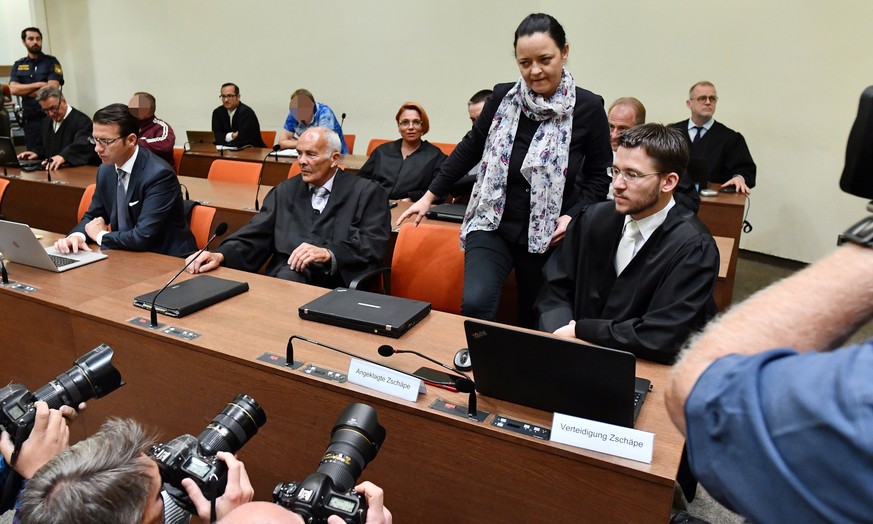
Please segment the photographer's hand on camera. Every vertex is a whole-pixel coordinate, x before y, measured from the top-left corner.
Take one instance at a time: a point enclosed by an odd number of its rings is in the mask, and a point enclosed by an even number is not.
[[[60,410],[50,409],[45,402],[38,401],[34,404],[36,411],[35,423],[30,435],[22,444],[13,468],[25,479],[30,479],[37,470],[69,446],[69,429],[67,425],[67,419],[72,420],[77,416],[75,410],[67,406],[62,406]],[[4,431],[0,437],[0,452],[9,464],[14,449],[14,445],[8,434]]]
[[[384,491],[379,487],[368,481],[355,486],[356,493],[365,495],[368,505],[366,520],[366,524],[392,524],[393,520],[391,513],[384,505]],[[328,518],[328,524],[343,524],[344,522],[340,517],[333,515]]]
[[[217,457],[225,463],[228,469],[227,478],[227,484],[224,494],[216,500],[216,519],[220,519],[235,508],[252,500],[254,491],[245,469],[244,464],[231,454],[221,451],[217,453]],[[182,484],[195,507],[200,518],[207,524],[211,522],[211,502],[205,497],[196,483],[189,478],[182,480]]]

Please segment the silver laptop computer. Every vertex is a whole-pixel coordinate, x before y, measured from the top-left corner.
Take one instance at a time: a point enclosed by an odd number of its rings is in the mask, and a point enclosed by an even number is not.
[[[214,135],[212,131],[195,131],[189,130],[186,132],[188,144],[206,144],[213,145],[215,141]]]
[[[41,245],[34,232],[25,224],[0,220],[0,254],[9,261],[54,272],[62,272],[106,258],[106,254],[81,250],[77,253],[58,254],[53,246],[45,248]]]

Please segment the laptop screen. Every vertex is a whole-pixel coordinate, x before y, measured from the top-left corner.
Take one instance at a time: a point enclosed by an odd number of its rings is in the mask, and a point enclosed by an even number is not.
[[[481,394],[550,412],[555,412],[633,428],[636,358],[631,353],[559,338],[550,335],[533,333],[500,325],[467,320],[464,324],[476,388]]]

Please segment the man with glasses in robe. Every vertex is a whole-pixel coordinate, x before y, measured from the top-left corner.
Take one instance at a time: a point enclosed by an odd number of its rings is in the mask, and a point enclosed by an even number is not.
[[[630,352],[641,358],[663,363],[672,363],[688,336],[704,325],[716,312],[712,297],[719,266],[719,253],[714,239],[695,214],[675,201],[673,194],[688,161],[687,146],[679,131],[657,124],[644,124],[621,133],[611,173],[614,186],[614,200],[595,204],[571,222],[564,239],[543,267],[545,284],[535,305],[539,328],[559,336]]]
[[[27,160],[44,159],[42,165],[49,170],[57,169],[63,166],[99,165],[99,160],[88,140],[92,132],[92,123],[89,117],[69,104],[58,88],[50,85],[42,88],[37,92],[35,100],[47,118],[43,119],[40,127],[41,145],[35,150],[29,150],[18,154],[18,160]]]
[[[675,123],[670,126],[681,131],[689,144],[690,152],[690,170],[704,170],[709,182],[722,184],[722,191],[749,194],[756,181],[756,167],[744,138],[741,134],[714,120],[714,113],[719,99],[714,85],[707,81],[699,81],[691,87],[686,105],[692,113],[690,119]],[[696,180],[700,177],[692,175]]]

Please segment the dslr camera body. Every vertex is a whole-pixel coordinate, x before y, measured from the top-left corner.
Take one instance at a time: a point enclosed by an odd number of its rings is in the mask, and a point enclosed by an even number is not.
[[[147,453],[158,465],[165,489],[181,507],[190,513],[197,513],[181,483],[184,478],[192,478],[208,500],[214,500],[223,495],[227,482],[227,468],[225,463],[216,456],[220,450],[235,454],[257,433],[258,429],[266,423],[266,414],[257,402],[251,397],[245,394],[239,394],[218,414],[198,437],[187,434],[175,438],[166,443],[155,444]]]
[[[352,403],[340,414],[331,434],[331,441],[316,471],[300,483],[291,482],[278,484],[272,493],[274,502],[300,515],[308,523],[325,523],[330,515],[340,516],[348,524],[365,523],[368,505],[365,497],[356,493],[353,488],[359,476],[368,463],[374,459],[386,436],[385,430],[378,422],[376,411],[371,406],[360,403]]]
[[[64,405],[76,408],[81,403],[94,398],[101,398],[123,385],[120,373],[111,363],[113,351],[108,345],[102,344],[76,360],[74,366],[34,392],[30,392],[24,385],[14,383],[0,389],[0,426],[9,433],[14,445],[13,462],[21,445],[30,435],[34,425],[36,412],[34,404],[37,400],[46,402],[51,409],[58,409]]]

